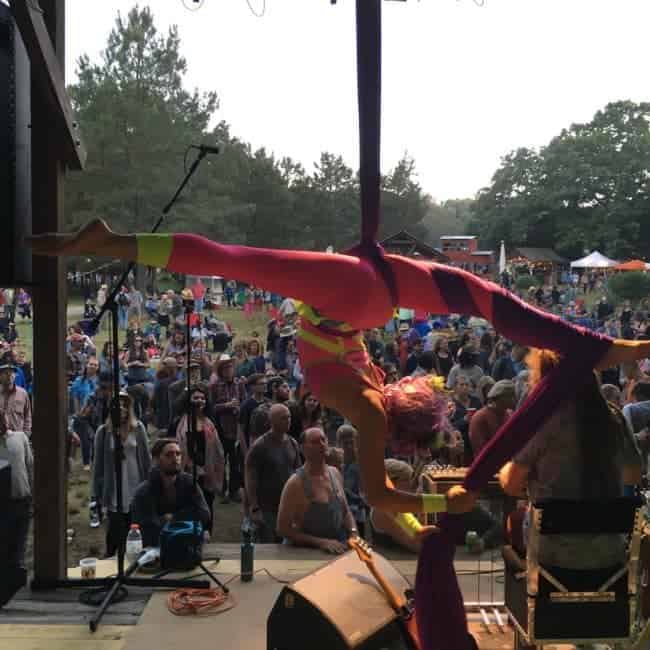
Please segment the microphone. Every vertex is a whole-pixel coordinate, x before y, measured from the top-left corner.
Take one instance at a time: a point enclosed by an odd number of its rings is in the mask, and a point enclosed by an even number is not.
[[[201,153],[206,154],[214,154],[216,155],[220,153],[220,146],[215,146],[200,144],[202,145],[191,145],[193,148],[198,149]]]

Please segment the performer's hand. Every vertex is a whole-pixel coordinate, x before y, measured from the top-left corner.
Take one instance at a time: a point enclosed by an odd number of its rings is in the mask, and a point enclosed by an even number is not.
[[[438,527],[434,525],[427,525],[429,526],[424,526],[415,534],[414,538],[416,542],[421,542],[430,535],[439,533],[440,531]]]
[[[479,493],[466,491],[461,485],[456,485],[449,489],[447,493],[447,509],[450,514],[459,514],[471,511],[474,507]]]

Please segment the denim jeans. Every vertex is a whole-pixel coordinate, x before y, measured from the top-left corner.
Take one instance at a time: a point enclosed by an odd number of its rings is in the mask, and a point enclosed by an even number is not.
[[[74,417],[73,429],[78,435],[80,440],[81,452],[83,465],[90,465],[92,461],[94,433],[92,426],[86,419],[78,417]]]

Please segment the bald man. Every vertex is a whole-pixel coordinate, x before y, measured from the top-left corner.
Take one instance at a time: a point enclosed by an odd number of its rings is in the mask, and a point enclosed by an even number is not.
[[[245,486],[250,515],[256,527],[256,542],[261,543],[278,543],[282,540],[276,533],[276,524],[282,490],[289,477],[301,466],[301,457],[298,443],[288,434],[291,424],[291,415],[289,409],[282,404],[274,404],[270,411],[271,429],[255,441],[247,455],[245,465]]]

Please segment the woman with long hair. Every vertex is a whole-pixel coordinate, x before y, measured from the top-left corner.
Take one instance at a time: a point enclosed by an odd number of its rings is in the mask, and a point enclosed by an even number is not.
[[[570,500],[597,500],[623,496],[624,483],[640,480],[640,455],[620,411],[602,397],[598,376],[593,372],[584,377],[577,389],[576,395],[557,409],[524,448],[500,471],[500,480],[505,492],[514,496],[521,496],[526,491],[531,502],[550,498]],[[624,560],[624,546],[619,535],[555,535],[543,537],[540,541],[539,556],[541,562],[551,566],[569,569],[587,569],[613,566]],[[530,371],[529,381],[532,389],[560,364],[560,356],[552,351],[535,349],[528,354],[527,361]]]
[[[137,384],[143,384],[149,382],[147,370],[150,364],[149,360],[149,356],[144,346],[144,341],[141,334],[136,333],[128,347],[124,359],[127,369],[127,381],[129,386]]]
[[[455,386],[456,379],[458,375],[464,375],[469,381],[472,394],[478,398],[478,383],[483,375],[483,370],[477,363],[478,355],[475,349],[470,346],[466,346],[459,349],[457,357],[457,362],[451,369],[446,381],[447,388],[453,390]]]
[[[201,439],[200,448],[205,450],[205,463],[197,466],[198,483],[203,492],[210,511],[210,521],[208,533],[212,534],[212,527],[214,520],[214,500],[217,493],[221,491],[223,485],[225,469],[225,459],[223,446],[214,423],[207,415],[207,407],[209,398],[208,387],[200,383],[190,387],[190,406],[195,409],[196,417],[196,430]],[[182,453],[185,471],[192,473],[193,461],[188,452],[188,432],[190,425],[186,392],[178,399],[177,410],[181,415],[176,427],[176,434]]]
[[[480,339],[478,358],[478,364],[483,369],[484,373],[489,374],[491,369],[490,359],[492,355],[494,344],[494,340],[491,334],[487,331],[483,333]]]
[[[449,351],[449,343],[446,336],[440,335],[435,341],[433,347],[433,351],[436,364],[436,369],[439,375],[445,378],[446,380],[454,364],[452,357]]]
[[[92,487],[92,493],[104,510],[108,512],[108,525],[106,535],[106,558],[114,555],[125,538],[130,522],[129,507],[137,487],[148,478],[151,462],[146,427],[135,417],[133,398],[127,393],[122,391],[119,395],[120,421],[119,426],[119,434],[123,447],[122,472],[122,509],[120,513],[116,500],[115,465],[113,427],[110,413],[105,424],[99,427],[95,435],[95,442]]]
[[[323,424],[322,417],[322,407],[316,396],[310,391],[306,391],[302,396],[298,405],[298,410],[301,420],[302,432],[314,427],[318,428],[322,428]]]
[[[177,328],[173,332],[162,354],[163,358],[171,356],[177,357],[186,355],[186,342],[184,330]]]
[[[247,346],[248,358],[253,361],[255,368],[255,373],[264,373],[266,370],[266,360],[264,356],[264,351],[261,342],[258,338],[252,338],[248,341]]]

